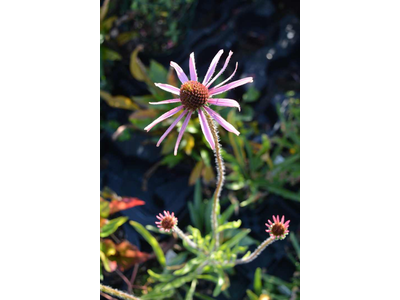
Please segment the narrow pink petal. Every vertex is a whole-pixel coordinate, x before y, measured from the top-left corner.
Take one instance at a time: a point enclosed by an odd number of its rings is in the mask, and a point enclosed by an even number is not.
[[[157,146],[158,148],[161,143],[170,132],[182,118],[186,115],[187,111],[188,110],[184,110],[184,112],[179,116],[176,119],[165,132],[158,141],[156,146]]]
[[[228,131],[238,135],[241,133],[228,122],[217,113],[211,109],[207,107],[204,107],[209,114],[224,128]]]
[[[161,217],[157,215],[156,218],[160,220],[162,220],[162,218]]]
[[[192,52],[190,55],[189,64],[190,76],[192,81],[197,81],[197,75],[195,61],[194,53]]]
[[[179,95],[180,93],[180,89],[176,87],[172,86],[168,84],[155,83],[156,86],[164,90],[174,94]]]
[[[207,85],[208,82],[211,78],[214,72],[220,58],[224,51],[222,50],[220,50],[213,59],[211,63],[204,79],[202,84],[205,85]]]
[[[278,214],[277,217],[277,223],[280,223],[280,219]]]
[[[276,217],[274,216],[272,216],[274,222],[277,223]]]
[[[172,66],[175,70],[178,76],[178,77],[182,83],[182,84],[188,81],[188,79],[186,75],[180,66],[176,63],[172,61],[170,62],[171,68]]]
[[[181,102],[181,100],[179,99],[169,99],[171,100],[167,100],[155,102],[149,102],[149,104],[156,105],[166,104],[173,103]]]
[[[161,222],[157,221],[159,222],[155,222],[155,224],[161,224]]]
[[[181,140],[187,126],[193,112],[191,111],[190,111],[187,116],[182,126],[177,139],[174,151],[174,155],[176,156],[177,155],[177,151]]]
[[[272,225],[273,224],[269,219],[268,222]]]
[[[232,107],[237,107],[239,111],[241,110],[240,106],[238,102],[232,99],[213,99],[211,98],[207,101],[211,104],[219,106]]]
[[[242,85],[253,82],[253,78],[251,77],[248,77],[241,79],[217,88],[213,88],[210,90],[209,91],[209,95],[211,96],[222,93],[235,88]]]
[[[290,222],[290,221],[289,219],[288,221],[285,221],[287,222],[283,225],[288,226]]]
[[[270,230],[266,230],[266,232],[270,232]]]
[[[281,221],[281,223],[284,223],[285,216],[283,214]]]
[[[200,108],[198,111],[201,128],[205,136],[207,141],[212,149],[213,151],[215,148],[215,142],[213,138],[212,134],[206,119],[202,110]]]
[[[183,105],[181,105],[165,113],[158,118],[146,127],[145,126],[144,130],[148,131],[157,124],[161,122],[170,117],[178,112],[183,109]]]
[[[238,65],[238,64],[237,62],[233,73],[225,80],[214,87],[213,87],[214,89],[219,87],[221,86],[232,79],[236,72]]]
[[[231,57],[233,53],[234,52],[230,51],[223,67],[220,71],[212,80],[207,83],[206,87],[208,87],[222,74],[225,70],[230,60],[230,56]]]

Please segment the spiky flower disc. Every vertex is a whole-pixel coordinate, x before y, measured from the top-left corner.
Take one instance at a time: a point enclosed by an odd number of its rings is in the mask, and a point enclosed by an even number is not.
[[[178,222],[178,219],[174,216],[174,212],[173,211],[171,215],[169,211],[164,211],[164,215],[160,214],[155,217],[160,221],[157,221],[155,222],[157,226],[160,230],[168,232],[172,230],[172,232],[174,228],[177,224]]]
[[[269,232],[271,237],[277,239],[283,240],[288,234],[289,232],[288,228],[289,226],[290,220],[289,220],[285,222],[285,216],[283,215],[280,221],[278,214],[276,217],[272,216],[274,223],[269,220],[267,221],[269,222],[264,224],[269,228],[265,232]]]
[[[180,95],[181,103],[187,108],[191,110],[195,110],[200,108],[206,104],[209,97],[208,94],[208,89],[204,85],[199,82],[195,81],[188,81],[181,85],[180,91]]]

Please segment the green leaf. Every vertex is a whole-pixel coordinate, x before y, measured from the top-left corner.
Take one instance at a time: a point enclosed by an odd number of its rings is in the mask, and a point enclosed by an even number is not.
[[[172,281],[161,288],[161,291],[166,291],[173,288],[178,288],[185,284],[185,283],[193,280],[195,274],[188,274],[190,275],[183,276],[179,278]]]
[[[219,222],[220,224],[224,224],[232,215],[235,210],[238,206],[238,204],[231,204],[221,215],[219,219]]]
[[[139,234],[141,234],[144,239],[149,243],[153,250],[160,264],[165,267],[166,265],[166,260],[163,252],[159,244],[155,238],[151,235],[149,231],[148,231],[140,224],[134,221],[129,221],[130,225],[134,227]]]
[[[284,198],[291,200],[298,201],[299,203],[300,199],[300,194],[275,186],[269,186],[268,189],[269,192],[274,193],[283,197]]]
[[[106,60],[112,60],[110,61],[120,60],[122,59],[121,55],[117,52],[108,48],[107,48],[103,46],[103,59]]]
[[[162,292],[158,291],[151,292],[145,295],[141,296],[140,300],[146,300],[163,299],[173,297],[173,296],[175,292],[174,290],[168,290],[170,291],[166,291]]]
[[[243,93],[243,100],[246,102],[252,102],[256,101],[259,97],[260,96],[260,92],[255,88],[252,85],[244,95]]]
[[[291,233],[289,236],[290,239],[292,243],[298,257],[300,258],[300,248],[299,243],[296,236],[294,235],[296,234]]]
[[[108,201],[101,201],[100,204],[100,217],[104,218],[108,218],[110,210],[109,203]]]
[[[150,269],[147,270],[147,271],[150,276],[155,279],[161,282],[168,282],[175,278],[175,276],[171,274],[159,274],[154,272]]]
[[[250,229],[246,229],[242,230],[232,238],[223,244],[220,248],[222,250],[223,250],[229,247],[230,248],[234,246],[240,242],[240,240],[241,240],[248,235],[251,231]]]
[[[261,274],[262,276],[261,268],[258,267],[255,272],[254,279],[254,290],[258,297],[260,295],[262,291],[262,287]]]
[[[111,220],[101,228],[100,237],[104,238],[115,232],[116,230],[128,220],[128,217],[119,217]]]
[[[194,269],[194,267],[201,263],[204,259],[199,258],[195,258],[193,259],[188,261],[183,268],[180,269],[173,272],[173,274],[178,276],[187,274],[188,273],[192,270]]]
[[[193,295],[195,291],[197,283],[197,280],[196,279],[192,281],[190,289],[187,293],[185,299],[186,300],[191,300],[193,299]]]
[[[217,232],[221,232],[228,229],[235,229],[240,227],[241,225],[241,220],[236,220],[238,221],[228,222],[222,225],[218,226]]]
[[[221,270],[219,273],[218,271],[218,277],[216,286],[213,292],[213,297],[217,297],[221,292],[221,290],[225,282],[224,278],[224,274]]]
[[[257,300],[259,299],[256,294],[254,294],[251,290],[247,289],[249,290],[246,290],[247,295],[249,298],[249,300]]]
[[[150,78],[152,81],[157,83],[160,82],[166,82],[167,76],[167,70],[159,63],[154,60],[151,60],[150,62],[149,73],[148,73]]]

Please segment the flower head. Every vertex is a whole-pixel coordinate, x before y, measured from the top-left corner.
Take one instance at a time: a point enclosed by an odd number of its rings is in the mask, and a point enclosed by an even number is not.
[[[272,216],[274,223],[269,220],[267,221],[269,222],[264,224],[269,228],[265,232],[269,232],[271,237],[277,239],[283,240],[288,234],[289,232],[288,228],[289,226],[290,220],[284,222],[285,218],[283,215],[280,221],[278,214],[276,217]]]
[[[230,51],[226,59],[223,67],[218,74],[213,77],[216,67],[220,58],[224,50],[220,50],[216,55],[212,61],[202,83],[198,80],[195,62],[194,53],[191,53],[189,60],[190,81],[180,66],[174,62],[169,63],[175,70],[179,79],[182,84],[180,88],[165,84],[159,83],[155,83],[156,86],[171,93],[179,96],[179,98],[149,103],[154,105],[174,103],[179,103],[180,105],[162,115],[144,129],[148,131],[157,124],[178,113],[183,111],[174,121],[158,141],[157,148],[165,138],[181,119],[185,118],[176,142],[174,151],[174,155],[177,155],[177,151],[184,132],[193,113],[197,111],[203,133],[211,148],[214,149],[216,142],[213,137],[205,115],[207,113],[218,123],[227,130],[237,135],[241,134],[236,129],[216,112],[208,106],[212,105],[230,107],[237,107],[240,111],[240,106],[238,102],[232,99],[212,98],[214,96],[253,81],[253,77],[248,77],[226,84],[234,75],[237,69],[237,63],[234,71],[231,76],[221,83],[211,88],[212,84],[225,70],[233,53]]]
[[[160,230],[168,232],[174,229],[178,222],[178,219],[174,216],[174,212],[173,211],[171,215],[169,211],[164,211],[164,215],[160,214],[156,216],[159,221],[156,221],[157,226]]]

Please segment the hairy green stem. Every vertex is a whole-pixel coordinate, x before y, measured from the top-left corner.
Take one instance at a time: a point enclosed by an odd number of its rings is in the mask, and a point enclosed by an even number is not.
[[[215,143],[215,147],[214,152],[216,161],[217,173],[218,177],[217,178],[217,184],[216,189],[214,193],[213,200],[212,214],[211,216],[213,235],[215,239],[215,247],[217,248],[219,245],[219,235],[217,232],[218,223],[217,216],[217,211],[219,204],[219,199],[222,189],[224,181],[224,164],[221,153],[221,146],[219,143],[219,138],[218,131],[216,125],[214,121],[206,110],[203,110],[205,116],[213,138]]]
[[[182,240],[186,241],[187,244],[191,247],[195,249],[200,250],[196,244],[191,240],[188,237],[178,226],[175,226],[173,230],[173,231],[177,233],[177,234]]]
[[[259,256],[260,253],[264,250],[270,245],[277,240],[271,237],[267,239],[251,254],[251,255],[246,258],[243,258],[235,261],[235,265],[248,263],[252,261]]]
[[[110,295],[115,296],[121,299],[128,300],[140,300],[140,299],[134,296],[123,292],[112,288],[104,285],[100,284],[100,291],[101,291]]]

